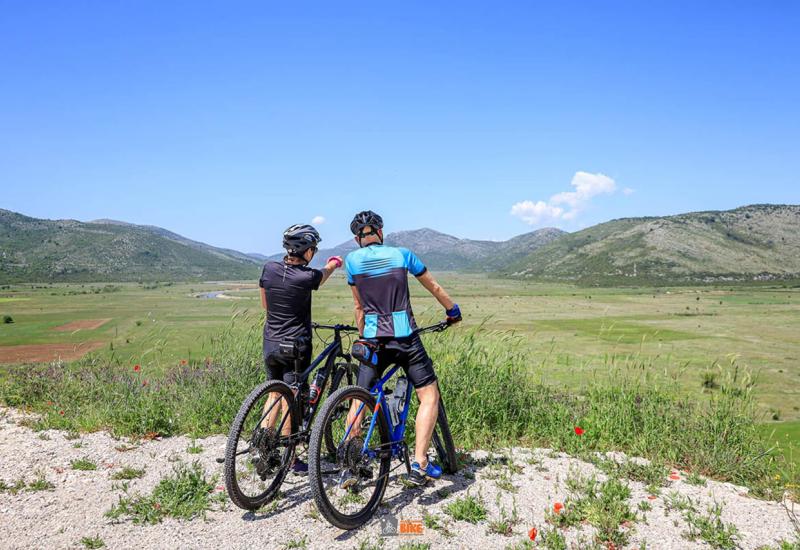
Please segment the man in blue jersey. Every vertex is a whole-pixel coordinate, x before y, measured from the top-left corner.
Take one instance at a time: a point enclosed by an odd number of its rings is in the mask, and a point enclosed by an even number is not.
[[[345,265],[354,300],[356,321],[363,337],[378,347],[378,365],[362,363],[359,368],[358,385],[370,390],[376,380],[390,364],[397,364],[402,366],[415,389],[420,403],[415,424],[416,433],[415,454],[409,481],[421,486],[428,478],[439,479],[443,469],[428,461],[427,453],[438,414],[439,393],[435,371],[419,336],[413,333],[416,326],[410,302],[407,274],[414,275],[445,309],[447,318],[451,322],[461,321],[460,310],[442,287],[438,284],[418,257],[408,249],[385,246],[383,242],[383,222],[380,216],[371,211],[362,211],[355,216],[350,227],[360,248],[346,256]],[[354,403],[348,416],[348,426],[354,422],[359,403]]]

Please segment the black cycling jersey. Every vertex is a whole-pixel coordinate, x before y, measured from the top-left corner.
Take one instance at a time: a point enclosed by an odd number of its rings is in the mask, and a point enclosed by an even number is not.
[[[304,265],[295,265],[272,261],[265,264],[258,285],[265,289],[267,298],[267,318],[264,329],[264,340],[274,342],[293,340],[302,337],[311,337],[311,292],[319,288],[323,275],[321,271]]]

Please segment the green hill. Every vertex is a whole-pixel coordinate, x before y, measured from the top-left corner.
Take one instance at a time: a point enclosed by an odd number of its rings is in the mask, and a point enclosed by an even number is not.
[[[385,241],[387,245],[407,248],[415,252],[429,268],[436,270],[461,271],[494,271],[507,266],[510,260],[516,258],[521,254],[527,254],[561,236],[565,232],[554,228],[541,229],[515,237],[506,241],[491,241],[463,239],[427,228],[394,232],[386,235]],[[345,256],[357,247],[356,243],[351,239],[332,248],[320,250],[312,263],[313,267],[320,267],[327,258],[332,255]],[[277,254],[268,258],[274,260],[280,260],[284,255]]]
[[[226,279],[252,279],[257,277],[259,270],[256,260],[237,252],[217,248],[190,240],[160,228],[103,220],[87,223],[71,220],[43,220],[0,209],[0,282],[113,281],[191,280]]]
[[[784,279],[800,279],[800,205],[751,205],[727,211],[698,212],[662,217],[632,218],[614,220],[563,236],[501,269],[506,276],[541,279],[563,280],[604,284],[690,283]]]

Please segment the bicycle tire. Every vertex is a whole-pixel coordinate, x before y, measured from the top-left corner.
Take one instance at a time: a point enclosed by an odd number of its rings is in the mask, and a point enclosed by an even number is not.
[[[355,398],[365,403],[367,408],[375,413],[376,401],[369,391],[357,386],[346,386],[336,391],[326,401],[313,426],[309,450],[309,482],[316,506],[322,515],[333,525],[341,529],[348,530],[356,529],[369,521],[379,507],[387,486],[391,457],[387,456],[380,459],[380,467],[373,494],[361,511],[350,515],[339,512],[331,503],[325,490],[320,461],[324,443],[324,425],[341,401]],[[387,445],[390,440],[388,424],[384,415],[378,412],[377,423],[381,445]]]
[[[445,473],[450,474],[455,474],[458,470],[456,451],[450,430],[445,408],[443,400],[440,394],[437,422],[432,435],[432,441],[437,452],[438,459]]]
[[[243,402],[231,426],[226,446],[225,459],[225,484],[228,495],[232,502],[240,508],[247,510],[256,510],[271,500],[275,497],[286,476],[294,454],[294,444],[287,445],[282,464],[274,480],[265,492],[255,497],[248,496],[240,489],[236,473],[236,460],[237,444],[247,417],[253,406],[268,393],[279,393],[288,401],[291,430],[294,434],[298,428],[298,422],[294,409],[294,394],[289,386],[282,381],[272,380],[261,384],[254,389]]]

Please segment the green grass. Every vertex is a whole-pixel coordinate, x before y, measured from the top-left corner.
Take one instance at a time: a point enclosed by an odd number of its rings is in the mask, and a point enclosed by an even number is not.
[[[70,465],[73,470],[88,471],[92,471],[97,469],[97,465],[90,460],[86,458],[77,459],[70,462]]]
[[[560,513],[549,509],[546,514],[547,521],[557,527],[571,527],[587,522],[597,528],[596,540],[598,544],[613,544],[620,547],[627,543],[628,533],[619,528],[623,523],[636,521],[636,516],[629,506],[630,490],[626,484],[615,478],[610,478],[604,482],[599,482],[593,477],[583,477],[571,472],[565,482],[572,495],[565,500],[563,509]]]
[[[92,537],[83,537],[80,542],[85,548],[90,549],[97,549],[102,548],[106,546],[104,541],[98,536]]]
[[[179,463],[173,467],[173,473],[162,479],[149,495],[128,495],[126,485],[124,493],[105,515],[113,519],[126,518],[137,524],[157,524],[165,517],[169,517],[188,520],[205,514],[211,508],[215,498],[212,494],[215,479],[208,480],[201,465],[196,462],[190,465]]]
[[[476,497],[469,495],[457,498],[446,506],[443,510],[455,520],[460,521],[464,521],[474,524],[487,519],[487,511],[480,497]]]
[[[111,474],[111,479],[116,480],[129,480],[136,479],[140,478],[144,476],[145,470],[143,469],[139,469],[127,466],[125,466],[118,471]]]
[[[796,290],[776,288],[583,289],[575,287],[446,275],[440,279],[467,311],[464,326],[425,339],[435,363],[457,445],[467,448],[514,444],[546,446],[583,456],[595,451],[618,450],[653,460],[653,472],[632,467],[622,475],[655,485],[655,469],[666,465],[754,487],[754,494],[769,495],[798,484],[796,457],[785,445],[771,451],[760,426],[765,405],[782,409],[783,419],[794,415],[790,397],[798,382],[797,361],[800,345],[794,336],[800,329]],[[85,335],[52,332],[52,327],[76,318],[111,318],[115,321],[97,329],[114,344],[114,352],[102,351],[64,367],[41,365],[0,367],[0,403],[30,407],[44,417],[32,427],[80,431],[107,429],[120,436],[192,434],[196,438],[226,432],[244,396],[263,379],[260,316],[255,288],[242,290],[235,305],[225,301],[191,298],[192,290],[235,288],[235,284],[148,286],[123,283],[118,291],[71,295],[81,285],[56,285],[33,289],[18,284],[0,292],[22,300],[11,302],[15,335],[0,331],[0,344],[52,338],[85,339]],[[352,314],[347,289],[334,279],[315,296],[316,320],[348,320]],[[412,284],[419,321],[436,319],[442,312]],[[785,442],[798,435],[797,423],[770,423],[784,433],[775,436]],[[714,389],[702,386],[706,372],[714,373]],[[485,395],[504,395],[504,399],[486,407]],[[577,424],[587,431],[579,438],[572,430]],[[658,342],[655,333],[672,335]],[[685,317],[686,307],[698,317]]]

